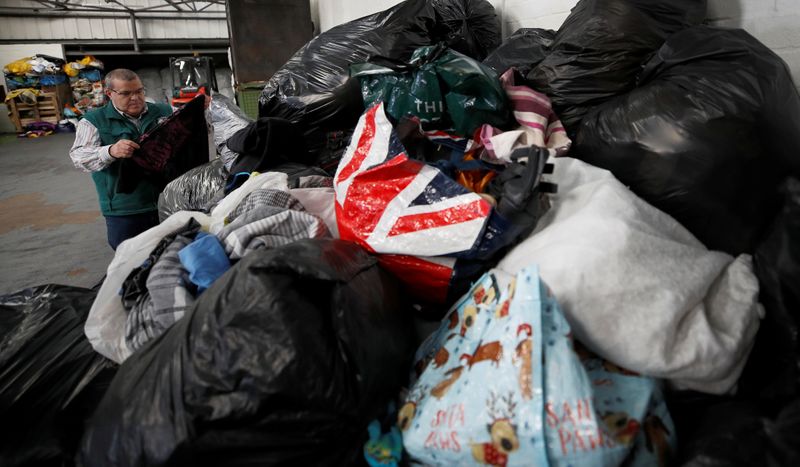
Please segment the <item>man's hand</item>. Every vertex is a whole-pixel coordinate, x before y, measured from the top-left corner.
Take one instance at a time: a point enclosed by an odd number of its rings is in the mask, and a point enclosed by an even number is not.
[[[210,95],[205,95],[204,98],[204,108],[207,109],[209,108],[210,104],[212,99]]]
[[[125,139],[120,140],[109,148],[109,154],[113,157],[119,159],[124,158],[128,158],[132,157],[134,151],[140,147],[138,144],[133,141]]]

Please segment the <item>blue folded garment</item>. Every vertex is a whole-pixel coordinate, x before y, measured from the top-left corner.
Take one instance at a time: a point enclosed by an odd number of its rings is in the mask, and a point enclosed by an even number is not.
[[[217,237],[201,232],[197,236],[193,242],[182,249],[179,253],[179,257],[182,264],[188,271],[190,281],[198,287],[198,294],[204,291],[218,278],[230,268],[230,262],[224,250]]]

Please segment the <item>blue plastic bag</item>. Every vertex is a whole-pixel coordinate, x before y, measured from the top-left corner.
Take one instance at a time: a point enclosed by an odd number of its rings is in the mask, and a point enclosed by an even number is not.
[[[416,369],[419,375],[398,415],[405,448],[412,458],[428,465],[484,464],[500,466],[513,465],[613,466],[625,462],[629,465],[665,465],[674,447],[674,428],[656,380],[636,375],[592,355],[573,342],[571,330],[555,300],[540,281],[536,266],[521,271],[515,278],[499,279],[493,272],[485,274],[443,320],[441,327],[418,349]]]
[[[80,79],[81,78],[85,78],[91,82],[97,82],[102,80],[103,78],[101,71],[97,69],[91,68],[81,69],[78,75]]]
[[[57,74],[45,74],[41,75],[40,80],[40,84],[43,86],[53,86],[67,82],[67,75],[62,73]]]

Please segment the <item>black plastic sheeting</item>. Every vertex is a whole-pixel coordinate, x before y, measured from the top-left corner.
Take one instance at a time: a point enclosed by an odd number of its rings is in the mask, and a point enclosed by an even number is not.
[[[161,193],[158,200],[158,210],[160,222],[176,212],[184,210],[193,211],[210,212],[213,202],[222,197],[222,191],[229,172],[225,168],[223,158],[219,157],[211,161],[188,171],[168,184]]]
[[[800,399],[796,399],[777,409],[766,408],[754,401],[732,398],[713,396],[692,392],[672,394],[667,401],[679,439],[679,451],[670,464],[691,467],[739,467],[760,466],[779,467],[800,465]]]
[[[800,181],[791,177],[786,183],[784,189],[786,201],[782,210],[755,252],[755,271],[759,281],[759,301],[764,305],[766,314],[760,325],[755,344],[739,383],[739,392],[767,400],[779,402],[800,395]]]
[[[302,134],[297,125],[285,119],[267,117],[258,119],[236,133],[228,139],[227,144],[230,149],[239,154],[232,166],[230,171],[234,175],[241,172],[251,172],[255,171],[264,172],[275,166],[288,162],[294,162],[306,164],[312,163],[306,153]]]
[[[434,35],[436,40],[445,42],[451,48],[479,61],[483,60],[490,53],[499,46],[502,40],[500,20],[492,4],[485,0],[430,0],[436,13],[437,29]]]
[[[669,405],[679,438],[679,453],[674,465],[699,466],[779,466],[800,464],[800,247],[800,182],[787,176],[800,174],[800,98],[784,61],[745,31],[699,26],[682,30],[669,38],[642,70],[639,87],[590,111],[583,119],[570,155],[607,169],[647,201],[672,215],[710,248],[734,253],[754,253],[756,274],[760,285],[759,300],[766,310],[754,346],[738,384],[736,396],[720,397],[688,392],[671,393]]]
[[[491,53],[486,58],[483,63],[492,68],[500,75],[510,68],[514,68],[524,77],[547,56],[555,35],[555,31],[551,30],[535,28],[521,28],[516,31]]]
[[[84,424],[102,393],[108,373],[113,373],[114,364],[95,352],[84,335],[83,327],[96,292],[88,289],[57,285],[43,285],[0,297],[0,419],[3,425],[3,438],[0,444],[0,466],[30,465],[70,465],[77,449]]]
[[[306,147],[312,157],[317,158],[326,148],[327,132],[352,130],[364,110],[358,81],[349,79],[349,65],[368,61],[371,56],[382,56],[407,61],[416,48],[444,41],[454,49],[480,61],[501,42],[500,22],[488,0],[407,0],[390,9],[334,27],[311,40],[270,78],[259,99],[259,117],[279,117],[300,124],[305,137]]]
[[[183,319],[123,364],[99,406],[82,442],[82,461],[86,466],[129,465],[351,465],[361,459],[369,421],[379,415],[404,383],[414,350],[414,328],[394,280],[376,266],[376,260],[353,243],[329,239],[300,241],[275,250],[254,252],[243,259],[212,285]]]
[[[221,158],[226,168],[230,168],[238,155],[227,146],[227,140],[237,132],[249,125],[252,121],[233,101],[222,94],[215,92],[209,106],[208,111],[209,120],[213,130],[213,137],[218,157]]]
[[[670,35],[687,27],[700,24],[705,18],[707,0],[580,0],[557,32],[548,55],[527,76],[528,86],[547,95],[552,101],[555,110],[571,137],[585,112],[608,99],[633,88],[643,63],[657,50]]]
[[[773,52],[743,30],[698,26],[674,34],[645,67],[641,87],[594,110],[584,118],[570,155],[610,171],[642,198],[677,219],[708,247],[734,254],[751,252],[780,207],[781,197],[778,188],[786,173],[800,174],[800,98],[785,63]]]

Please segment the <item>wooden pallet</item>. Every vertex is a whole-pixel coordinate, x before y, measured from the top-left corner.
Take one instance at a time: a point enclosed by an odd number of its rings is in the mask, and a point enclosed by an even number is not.
[[[61,118],[61,110],[58,100],[57,95],[53,93],[39,93],[36,104],[25,103],[15,98],[7,102],[9,112],[9,116],[16,129],[19,133],[23,132],[26,125],[39,121],[41,121],[57,124]]]
[[[72,90],[69,83],[62,83],[55,85],[45,85],[41,86],[41,91],[47,93],[55,93],[58,100],[58,104],[59,108],[63,112],[64,107],[68,105],[72,105]]]

